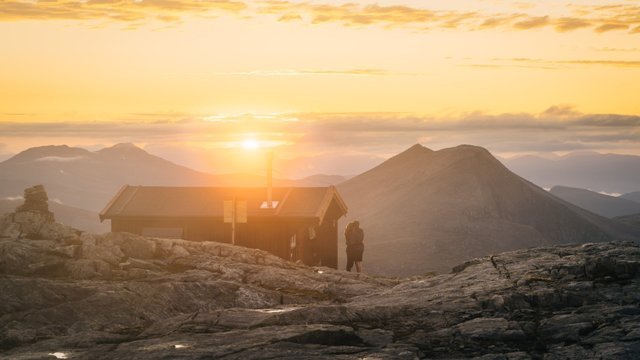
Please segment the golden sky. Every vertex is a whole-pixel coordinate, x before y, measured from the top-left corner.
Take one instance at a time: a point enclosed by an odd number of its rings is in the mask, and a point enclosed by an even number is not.
[[[356,154],[368,152],[385,157],[418,141],[434,148],[472,141],[503,154],[586,149],[640,154],[637,140],[640,110],[640,5],[637,0],[543,1],[469,0],[428,1],[406,0],[353,1],[129,0],[0,0],[0,152],[14,153],[24,147],[55,142],[94,146],[129,140],[156,149],[186,145],[206,150],[254,138],[296,153],[303,149],[315,157],[333,145],[344,151],[343,137],[359,130]],[[540,135],[551,141],[546,148],[540,145]]]

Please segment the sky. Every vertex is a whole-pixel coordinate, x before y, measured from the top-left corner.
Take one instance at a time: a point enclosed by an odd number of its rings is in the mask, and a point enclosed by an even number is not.
[[[434,150],[464,143],[483,146],[500,156],[559,154],[582,150],[640,155],[640,3],[635,0],[540,1],[471,0],[286,1],[200,0],[0,0],[0,159],[35,145],[64,144],[94,149],[130,141],[155,154],[198,169],[216,173],[259,170],[259,164],[235,166],[228,161],[242,151],[271,151],[288,164],[282,175],[301,176],[320,172],[354,174],[419,142]],[[246,149],[242,145],[252,142],[260,149]]]

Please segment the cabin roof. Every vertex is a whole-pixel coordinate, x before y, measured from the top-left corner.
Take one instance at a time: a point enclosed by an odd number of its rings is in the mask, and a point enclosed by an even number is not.
[[[202,218],[222,218],[224,214],[224,200],[247,201],[247,217],[252,218],[303,218],[316,219],[321,222],[332,203],[336,203],[343,215],[348,211],[346,205],[334,186],[326,187],[277,187],[272,189],[272,200],[279,203],[272,209],[261,208],[262,203],[266,201],[266,191],[265,187],[255,188],[208,187],[176,187],[136,186],[124,185],[100,214],[101,220],[123,217]]]

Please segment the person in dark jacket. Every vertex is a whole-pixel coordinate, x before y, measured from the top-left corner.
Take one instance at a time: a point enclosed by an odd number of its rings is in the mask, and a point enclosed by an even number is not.
[[[347,258],[346,270],[350,272],[355,262],[355,264],[357,273],[362,273],[362,262],[364,247],[364,233],[359,225],[359,221],[355,221],[348,224],[345,230],[345,234]]]

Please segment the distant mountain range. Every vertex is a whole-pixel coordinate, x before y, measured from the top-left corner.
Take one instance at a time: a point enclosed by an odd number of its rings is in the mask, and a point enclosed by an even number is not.
[[[366,233],[365,268],[367,272],[391,275],[410,275],[433,271],[447,272],[454,265],[474,257],[515,249],[536,246],[616,239],[636,239],[640,237],[640,230],[602,217],[568,203],[509,171],[485,149],[467,145],[435,151],[416,145],[368,171],[345,181],[345,176],[317,175],[295,181],[275,179],[274,186],[325,186],[339,183],[338,188],[349,206],[349,220],[360,219]],[[51,208],[59,221],[86,230],[97,232],[108,230],[108,224],[97,223],[97,214],[123,185],[194,186],[262,186],[265,182],[263,177],[251,175],[213,175],[192,170],[150,154],[131,144],[120,144],[94,152],[66,146],[47,146],[29,149],[0,163],[0,200],[0,212],[11,211],[19,204],[15,199],[27,187],[37,184],[44,184],[51,201]],[[340,245],[343,246],[343,237],[340,233]]]
[[[610,196],[591,191],[584,189],[561,186],[555,186],[550,191],[550,193],[568,202],[597,214],[610,218],[640,213],[640,202],[633,201],[626,198]]]
[[[559,185],[581,188],[612,194],[617,193],[621,194],[640,191],[640,156],[611,154],[603,154],[592,152],[579,152],[551,159],[547,159],[535,156],[527,156],[501,160],[511,171],[543,188],[550,188]]]
[[[639,231],[581,209],[558,198],[511,172],[485,149],[466,145],[434,152],[420,145],[416,145],[374,168],[339,185],[338,189],[349,206],[349,220],[359,219],[365,231],[365,267],[368,272],[398,275],[418,274],[428,271],[449,271],[451,266],[471,258],[514,249],[556,244],[577,243],[615,239],[638,239]]]
[[[0,163],[0,214],[11,211],[22,202],[17,200],[25,188],[39,184],[44,185],[51,202],[51,207],[60,222],[91,232],[101,232],[110,230],[108,224],[99,223],[98,214],[106,205],[123,185],[192,186],[260,186],[266,183],[263,176],[231,174],[225,175],[214,175],[196,171],[155,156],[132,144],[124,143],[93,152],[85,149],[61,145],[30,148]],[[325,186],[332,185],[345,181],[345,177],[334,175],[317,175],[297,180],[274,179],[274,186]]]
[[[640,203],[640,191],[634,191],[636,192],[627,193],[620,196],[622,198]]]
[[[225,175],[214,175],[196,171],[150,154],[132,144],[118,144],[114,146],[93,152],[81,148],[69,147],[65,145],[30,148],[0,163],[0,198],[14,197],[22,194],[24,188],[38,184],[44,184],[50,198],[66,205],[96,212],[101,210],[123,185],[192,186],[259,186],[265,184],[265,178],[261,176],[233,174]],[[274,185],[325,186],[334,184],[344,181],[345,177],[337,176],[317,175],[294,181],[290,180],[274,179]]]
[[[640,213],[635,213],[637,214],[628,215],[617,217],[615,219],[616,221],[629,225],[633,226],[640,227]]]
[[[101,210],[114,195],[122,185],[129,184],[169,185],[202,185],[214,183],[217,179],[211,175],[198,172],[175,164],[150,154],[132,144],[120,144],[94,152],[83,149],[65,146],[46,146],[28,149],[16,155],[0,164],[0,197],[21,195],[24,188],[37,184],[44,184],[50,198],[67,205],[97,212]]]

